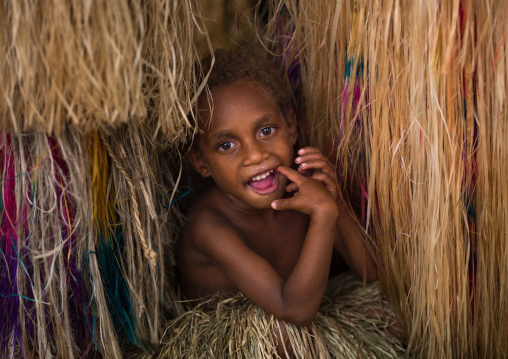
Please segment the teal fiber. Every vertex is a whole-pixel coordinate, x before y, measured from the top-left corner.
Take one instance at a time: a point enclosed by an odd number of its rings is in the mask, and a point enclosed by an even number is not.
[[[350,58],[346,63],[345,68],[345,77],[346,79],[351,76],[351,73],[353,68],[354,62],[354,58]],[[358,78],[362,72],[364,64],[363,59],[360,59],[358,63],[356,71],[356,76],[354,77]]]
[[[5,298],[15,297],[22,298],[29,301],[36,302],[38,302],[34,299],[32,299],[22,295],[11,294],[9,295],[5,295],[1,293],[0,292],[0,296],[4,297]]]
[[[184,193],[178,197],[173,200],[170,204],[169,206],[165,206],[162,202],[162,195],[160,194],[159,196],[162,207],[166,209],[169,209],[169,207],[173,206],[176,202],[182,199],[190,193],[191,193],[191,188]],[[190,177],[187,186],[190,187]]]
[[[13,246],[14,250],[15,253],[19,263],[20,263],[29,280],[32,287],[33,289],[33,283],[29,274],[23,262],[20,257],[19,257],[17,248],[16,247],[13,239],[12,236],[10,236],[11,242]]]
[[[183,194],[175,199],[171,202],[170,206],[172,206],[179,200],[183,198],[188,195],[191,191],[190,189],[188,190]],[[166,208],[167,210],[167,207]]]
[[[99,251],[95,252],[99,263],[99,267],[105,292],[107,305],[110,312],[117,335],[126,339],[128,343],[132,343],[140,348],[144,348],[137,335],[138,325],[136,319],[132,317],[133,310],[129,292],[129,288],[121,273],[121,269],[115,259],[121,256],[120,250],[123,245],[123,234],[118,229],[115,233],[114,247],[111,242],[103,240],[102,235],[99,245]]]
[[[10,178],[4,178],[0,179],[0,182],[8,181],[13,180],[19,177],[26,175],[27,175],[31,172],[24,172],[26,173],[22,173],[14,176]]]
[[[82,274],[83,278],[86,278],[85,273],[89,272],[88,267],[89,260],[88,258],[90,253],[92,253],[92,252],[88,250],[88,235],[85,237],[87,238],[86,247],[83,256],[83,263]],[[91,334],[93,344],[96,349],[100,352],[100,350],[95,337],[96,316],[95,311],[92,310],[93,314],[92,327],[92,336]],[[88,280],[90,284],[91,292],[90,305],[95,302],[95,298],[93,290],[92,281],[92,277],[91,279],[89,274],[88,276]],[[86,319],[87,317],[88,327],[90,324],[88,321],[89,316],[87,312]]]

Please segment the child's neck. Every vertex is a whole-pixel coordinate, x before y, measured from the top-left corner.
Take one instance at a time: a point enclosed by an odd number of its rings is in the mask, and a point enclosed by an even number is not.
[[[249,206],[233,197],[225,195],[217,186],[217,189],[224,201],[229,210],[236,216],[240,217],[244,220],[257,220],[270,221],[274,220],[278,212],[272,209],[273,208],[260,209]]]

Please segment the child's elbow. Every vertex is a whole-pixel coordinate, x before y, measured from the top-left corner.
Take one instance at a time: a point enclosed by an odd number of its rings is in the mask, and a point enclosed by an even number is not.
[[[308,327],[313,321],[314,317],[310,318],[297,319],[297,320],[293,322],[288,322],[294,325],[304,327]]]
[[[295,310],[289,311],[277,318],[281,319],[288,323],[299,326],[305,327],[310,325],[313,321],[317,313],[316,311],[309,312],[303,309],[304,308],[300,308]]]
[[[284,319],[285,322],[298,326],[305,327],[309,326],[313,321],[314,317],[311,318],[307,317],[303,318],[305,317],[300,318],[296,317],[294,318],[290,318]]]

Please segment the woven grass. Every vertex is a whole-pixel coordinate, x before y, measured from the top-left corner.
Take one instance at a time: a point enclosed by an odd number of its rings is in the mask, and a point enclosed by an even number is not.
[[[312,324],[308,327],[298,327],[278,320],[265,312],[241,294],[230,298],[218,295],[206,301],[169,323],[163,339],[164,347],[156,357],[161,358],[271,358],[278,357],[275,338],[271,331],[278,331],[279,326],[285,330],[289,339],[284,348],[296,358],[395,358],[404,357],[405,349],[386,329],[391,327],[395,321],[395,316],[387,301],[382,299],[376,282],[365,288],[360,280],[350,274],[338,277],[331,281],[321,308]]]

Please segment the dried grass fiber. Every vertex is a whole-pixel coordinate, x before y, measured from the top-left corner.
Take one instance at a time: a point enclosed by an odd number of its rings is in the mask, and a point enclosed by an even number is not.
[[[363,288],[363,283],[351,274],[345,274],[331,281],[321,308],[313,323],[308,327],[298,327],[277,320],[240,294],[234,297],[228,298],[218,295],[184,314],[170,323],[162,340],[164,347],[156,357],[161,358],[271,358],[277,357],[274,339],[271,333],[272,328],[284,327],[289,337],[288,351],[292,351],[295,358],[404,358],[404,349],[397,340],[386,331],[396,318],[387,301],[382,299],[377,283],[370,284],[367,288]]]
[[[377,258],[381,282],[397,309],[409,337],[409,351],[419,358],[499,358],[508,354],[508,243],[507,166],[508,148],[505,141],[508,133],[507,81],[508,47],[507,3],[493,0],[479,2],[470,0],[438,1],[319,1],[270,1],[269,21],[260,34],[266,47],[283,58],[285,64],[299,64],[303,97],[312,143],[329,153],[337,152],[338,179],[344,199],[361,214],[359,220],[370,237],[371,247]],[[339,139],[335,145],[329,139]]]
[[[107,137],[94,134],[84,137],[68,130],[55,139],[44,134],[16,135],[2,133],[0,137],[2,184],[0,207],[2,241],[0,245],[0,326],[1,334],[0,357],[10,357],[14,355],[68,358],[82,357],[98,351],[105,358],[121,358],[123,343],[129,342],[142,347],[142,343],[158,342],[162,333],[163,313],[175,312],[174,301],[163,301],[172,294],[171,275],[166,272],[166,262],[172,258],[168,248],[176,237],[176,227],[166,225],[170,217],[176,219],[178,214],[170,205],[174,181],[171,177],[163,183],[156,150],[146,134],[138,128],[126,125]]]
[[[32,2],[0,1],[0,168],[1,172],[0,229],[0,356],[73,358],[100,355],[105,358],[121,358],[125,342],[142,348],[144,343],[159,342],[165,316],[176,311],[171,271],[165,267],[174,261],[169,246],[176,236],[180,213],[172,205],[177,186],[180,161],[178,149],[195,130],[187,116],[205,83],[197,83],[193,66],[198,57],[194,42],[194,30],[203,31],[197,1],[73,1],[41,0]],[[171,161],[168,148],[163,161],[159,159],[161,139],[176,157]],[[169,172],[161,169],[162,162],[173,167]]]
[[[186,117],[192,107],[194,94],[199,93],[192,67],[198,57],[194,44],[194,31],[201,26],[198,2],[170,0],[144,1],[101,0],[85,1],[38,0],[34,1],[0,1],[0,129],[18,134],[25,131],[37,131],[58,136],[68,127],[80,133],[88,134],[94,131],[108,132],[110,128],[129,122],[135,124],[151,124],[154,133],[161,131],[175,145],[194,129]]]
[[[121,357],[123,342],[159,342],[164,324],[163,312],[178,312],[167,264],[173,260],[165,245],[174,241],[181,216],[171,205],[176,197],[180,161],[177,154],[165,181],[152,139],[160,134],[176,149],[194,129],[186,116],[203,84],[197,83],[191,66],[197,57],[193,34],[204,31],[195,1],[75,1],[41,0],[32,2],[0,1],[0,166],[1,174],[0,311],[0,356],[80,357],[99,350],[105,358]],[[378,262],[382,287],[386,288],[409,337],[409,352],[417,358],[498,358],[508,354],[508,186],[507,118],[508,4],[494,0],[411,1],[349,0],[333,1],[283,0],[266,2],[269,13],[259,16],[268,22],[258,35],[264,47],[280,58],[293,84],[300,86],[310,142],[336,158],[343,198],[361,214],[360,218]],[[205,345],[219,345],[230,351],[229,342],[208,341]],[[239,307],[256,312],[238,297]],[[321,325],[326,341],[334,337]],[[326,319],[320,313],[313,328]],[[264,326],[270,318],[259,314]],[[303,344],[310,333],[300,334]],[[333,310],[325,315],[334,319]]]

